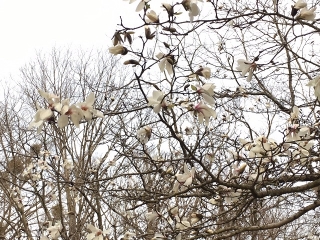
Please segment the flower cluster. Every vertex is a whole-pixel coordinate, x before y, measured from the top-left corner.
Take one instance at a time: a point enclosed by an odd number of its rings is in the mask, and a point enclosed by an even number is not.
[[[45,98],[48,104],[47,108],[41,108],[37,102],[37,111],[32,122],[29,125],[29,129],[35,127],[37,128],[37,132],[40,133],[44,124],[44,122],[49,121],[54,122],[55,120],[54,112],[58,112],[59,116],[57,123],[60,128],[62,128],[68,125],[70,119],[75,126],[79,127],[80,122],[83,118],[88,121],[92,120],[93,116],[103,118],[104,116],[102,112],[93,108],[93,106],[95,99],[94,93],[90,93],[84,102],[70,105],[70,99],[65,99],[61,101],[59,97],[53,94],[42,91],[44,90],[39,90],[40,95]]]
[[[303,0],[298,0],[292,7],[291,15],[294,17],[298,12],[300,9],[300,14],[295,18],[299,20],[314,21],[316,16],[315,12],[316,8],[317,7],[315,7],[308,9],[307,7],[307,3]]]

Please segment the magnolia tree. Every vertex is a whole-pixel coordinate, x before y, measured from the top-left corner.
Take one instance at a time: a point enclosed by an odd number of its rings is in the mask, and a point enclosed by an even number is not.
[[[137,19],[127,19],[123,16],[113,36],[109,53],[95,56],[83,54],[75,57],[69,53],[53,52],[49,59],[42,56],[22,70],[23,83],[19,99],[9,103],[9,97],[2,103],[1,134],[2,153],[1,172],[1,208],[6,210],[1,213],[0,237],[13,239],[19,236],[23,239],[86,239],[90,240],[119,239],[127,240],[134,239],[319,239],[318,218],[320,202],[319,127],[319,103],[320,97],[319,50],[315,47],[320,30],[316,18],[317,1],[298,1],[291,4],[274,1],[240,2],[187,0],[162,3],[155,0],[131,1],[127,4],[132,4]]]

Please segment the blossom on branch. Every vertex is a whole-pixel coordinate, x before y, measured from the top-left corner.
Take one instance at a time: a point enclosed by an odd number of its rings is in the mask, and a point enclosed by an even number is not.
[[[212,83],[207,83],[202,86],[197,86],[196,91],[199,94],[204,98],[205,102],[211,105],[213,105],[215,102],[213,97],[214,93],[214,90],[216,86]]]
[[[62,229],[62,226],[60,222],[55,223],[55,225],[52,225],[52,222],[49,222],[49,228],[48,226],[47,230],[50,234],[50,236],[52,240],[57,239],[60,237],[60,233]]]
[[[179,189],[180,186],[188,186],[192,184],[192,181],[194,177],[195,173],[195,168],[193,167],[190,172],[190,170],[189,170],[186,163],[184,163],[184,173],[182,174],[176,174],[176,181],[173,188],[173,192],[175,192],[176,193]]]
[[[190,11],[189,12],[190,21],[192,22],[195,16],[198,16],[200,14],[200,10],[197,4],[198,0],[188,0],[183,0],[181,4],[182,4],[186,11]],[[199,1],[203,1],[201,0],[199,0]]]
[[[121,45],[116,45],[118,46],[111,47],[109,48],[109,52],[112,54],[116,55],[120,54],[122,55],[126,55],[128,52],[127,48]]]
[[[86,120],[91,120],[93,115],[97,117],[99,117],[103,118],[104,116],[102,112],[93,108],[94,100],[95,102],[95,97],[93,92],[91,92],[88,96],[84,102],[77,104],[77,106],[81,109],[84,116]]]
[[[307,7],[307,3],[303,0],[299,0],[292,6],[290,7],[292,7],[291,14],[293,18],[296,14],[297,14],[300,9]]]
[[[141,128],[137,131],[137,137],[141,143],[145,144],[146,143],[150,140],[152,132],[152,128],[149,126],[145,126]]]
[[[91,224],[88,224],[87,227],[88,231],[89,229],[91,233],[90,232],[87,236],[87,240],[103,240],[104,238],[103,236],[110,233],[110,231],[109,230],[105,230],[103,231],[97,228]]]
[[[146,13],[146,18],[147,16],[146,22],[149,23],[159,23],[159,17],[154,10],[150,10],[150,11]]]
[[[249,72],[249,74],[247,78],[247,80],[249,83],[252,79],[253,73],[256,69],[257,66],[255,62],[250,62],[246,60],[242,59],[240,59],[236,62],[238,62],[237,70],[241,71],[241,75],[244,76]]]
[[[211,75],[211,69],[208,67],[204,67],[200,66],[200,68],[194,73],[199,76],[203,76],[205,79],[209,79]]]
[[[315,77],[312,81],[311,79],[306,86],[313,87],[314,87],[314,93],[315,95],[318,99],[320,102],[320,76]]]
[[[29,124],[28,129],[30,129],[34,127],[37,128],[37,132],[38,134],[41,132],[44,122],[50,120],[53,115],[53,113],[51,109],[40,108],[39,104],[37,102],[36,106],[38,110],[37,111],[32,122]]]
[[[165,97],[163,92],[161,91],[153,91],[153,93],[152,97],[147,98],[148,102],[148,106],[152,106],[155,113],[159,113],[161,109],[161,107],[167,107],[167,104],[163,97]]]
[[[216,118],[216,112],[212,109],[206,105],[202,102],[199,102],[193,109],[196,116],[197,114],[198,119],[200,123],[203,123],[203,120],[205,120],[206,127],[207,126],[209,125],[209,121],[210,117]]]
[[[309,21],[314,21],[316,16],[315,12],[316,8],[317,7],[314,7],[308,10],[305,6],[304,8],[301,9],[299,15],[298,14],[297,19],[299,19]]]
[[[62,108],[61,113],[61,115],[58,120],[58,125],[61,129],[62,128],[68,125],[68,122],[69,116],[71,120],[76,127],[79,127],[80,120],[84,117],[83,113],[81,109],[77,108],[77,106],[73,104],[74,105],[69,106],[69,101],[67,100],[66,99],[65,104]]]
[[[173,73],[173,68],[174,60],[173,56],[169,55],[167,56],[164,54],[160,52],[155,56],[159,59],[161,59],[161,61],[159,63],[159,67],[161,72],[164,72],[164,70],[167,70],[168,74],[172,75]]]
[[[139,11],[143,10],[147,2],[151,1],[149,0],[140,0],[140,1],[136,8],[136,12],[140,12]],[[130,0],[129,4],[130,4],[136,1],[137,0]],[[124,0],[126,1],[128,0]]]

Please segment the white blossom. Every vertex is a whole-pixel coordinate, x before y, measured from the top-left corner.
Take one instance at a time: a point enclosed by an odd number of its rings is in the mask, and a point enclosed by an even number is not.
[[[208,126],[209,125],[209,121],[210,117],[216,118],[216,112],[212,109],[203,103],[201,102],[194,107],[194,111],[197,116],[200,123],[203,123],[203,120],[205,120],[205,124]]]
[[[298,14],[297,19],[300,19],[310,21],[314,21],[316,16],[315,12],[316,8],[317,7],[314,7],[308,10],[305,6],[304,8],[301,9],[299,15]]]
[[[52,225],[52,222],[49,222],[49,227],[47,229],[52,240],[58,239],[60,237],[60,233],[62,229],[62,226],[60,222],[56,222],[55,225]]]
[[[147,98],[148,102],[148,106],[153,106],[153,110],[155,113],[159,113],[161,109],[161,107],[166,107],[167,105],[166,101],[164,99],[165,94],[161,91],[153,91],[152,97],[149,97]]]
[[[320,102],[320,76],[315,77],[314,79],[310,80],[306,86],[313,87],[314,87],[314,93],[315,95],[318,99]]]
[[[199,15],[200,14],[200,10],[197,4],[198,1],[196,0],[183,0],[182,3],[182,4],[185,9],[185,10],[189,12],[189,17],[191,22],[193,21],[194,17]]]
[[[240,59],[236,62],[238,62],[237,70],[241,71],[241,75],[244,76],[248,73],[249,73],[248,78],[247,76],[247,80],[249,83],[252,79],[253,73],[255,71],[256,67],[257,66],[255,62],[250,62],[246,60],[242,59]]]
[[[159,21],[159,17],[154,10],[150,10],[150,11],[146,13],[146,18],[147,16],[146,22],[149,23],[158,23]]]
[[[145,126],[141,128],[137,131],[137,137],[141,143],[147,143],[150,139],[152,132],[152,128],[149,126]]]
[[[173,188],[173,192],[177,192],[178,191],[180,186],[187,186],[191,185],[195,174],[195,168],[193,167],[190,172],[190,170],[189,170],[186,163],[184,163],[184,173],[182,174],[176,174],[176,181]]]
[[[204,67],[200,66],[200,68],[194,73],[199,76],[203,76],[205,79],[209,79],[211,76],[211,69],[208,67]],[[189,76],[191,77],[195,76],[193,75]]]
[[[293,7],[298,10],[303,8],[307,7],[307,3],[303,0],[298,0],[294,5]]]
[[[92,115],[103,118],[104,116],[102,112],[93,108],[94,100],[95,102],[95,97],[93,92],[91,92],[87,97],[85,101],[81,103],[77,104],[77,106],[81,109],[84,116],[86,120],[90,120],[92,119]]]
[[[53,115],[53,113],[51,109],[40,108],[39,104],[37,103],[36,105],[38,110],[37,111],[32,122],[29,124],[28,129],[30,129],[34,127],[37,128],[37,133],[40,133],[42,129],[44,122],[49,120]]]
[[[71,120],[76,127],[79,127],[80,120],[83,118],[83,111],[73,104],[74,105],[69,106],[69,101],[67,100],[63,103],[65,103],[61,110],[61,115],[58,120],[58,122],[57,122],[59,127],[62,128],[68,125],[68,124],[69,116]]]
[[[90,233],[86,236],[87,238],[87,240],[103,240],[105,235],[110,233],[110,231],[109,230],[105,230],[103,231],[96,227],[91,224],[88,224],[87,227],[88,231],[89,229],[91,233]]]
[[[177,229],[182,230],[183,230],[187,229],[191,227],[191,223],[189,222],[187,218],[183,217],[181,221],[177,222],[176,227]],[[176,217],[177,220],[180,218]]]
[[[127,48],[121,45],[116,45],[118,46],[111,47],[109,48],[109,52],[112,54],[116,55],[120,54],[122,55],[126,55],[128,52]]]
[[[212,83],[207,83],[202,86],[197,86],[197,93],[198,93],[204,98],[205,102],[211,105],[213,105],[215,102],[213,97],[214,93],[215,85]]]
[[[164,54],[160,52],[155,56],[159,59],[161,59],[159,63],[159,67],[161,72],[165,72],[163,71],[167,70],[168,74],[172,75],[173,73],[173,64],[174,62],[171,56],[167,56]]]

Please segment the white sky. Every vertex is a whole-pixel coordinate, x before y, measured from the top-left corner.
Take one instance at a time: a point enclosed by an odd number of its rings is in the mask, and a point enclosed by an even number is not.
[[[121,0],[0,0],[0,82],[8,79],[10,75],[15,76],[19,73],[19,68],[30,61],[36,55],[36,51],[49,52],[55,47],[68,47],[74,49],[79,49],[79,48],[91,50],[96,48],[100,49],[110,47],[111,43],[110,38],[116,28],[116,24],[120,23],[120,15],[124,16],[128,23],[130,15],[136,15],[135,8],[135,4],[130,4]]]

